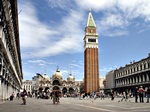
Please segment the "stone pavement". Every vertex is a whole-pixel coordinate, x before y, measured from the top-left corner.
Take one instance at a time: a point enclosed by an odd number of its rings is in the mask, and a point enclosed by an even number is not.
[[[90,99],[84,100],[80,100],[77,98],[61,98],[60,100],[60,104],[53,104],[51,99],[47,100],[43,99],[27,98],[27,105],[21,105],[22,101],[20,97],[19,101],[18,99],[14,99],[14,101],[12,101],[0,102],[0,112],[150,112],[150,103],[134,103],[134,98],[130,98],[129,101],[118,102],[119,99],[120,101],[120,98],[115,98],[114,102],[107,98],[105,100],[97,99],[96,100]],[[146,102],[146,99],[145,100]]]

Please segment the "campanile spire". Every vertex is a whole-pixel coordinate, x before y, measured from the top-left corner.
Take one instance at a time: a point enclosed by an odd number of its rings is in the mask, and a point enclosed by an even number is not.
[[[84,87],[85,93],[89,93],[98,92],[99,90],[99,70],[98,53],[98,34],[96,32],[96,25],[93,18],[91,11],[90,9],[88,16],[87,24],[85,28],[84,45],[84,79],[85,89]]]
[[[89,9],[88,21],[87,22],[87,27],[96,27],[96,25],[91,12],[91,9]]]

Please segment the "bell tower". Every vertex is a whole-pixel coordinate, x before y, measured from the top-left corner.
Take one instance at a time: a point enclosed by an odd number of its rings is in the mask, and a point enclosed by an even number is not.
[[[86,27],[85,28],[85,35],[83,41],[84,39],[84,87],[85,85],[84,89],[85,93],[89,93],[89,92],[91,93],[100,91],[99,90],[99,70],[98,53],[98,34],[96,32],[96,25],[93,18],[91,11],[90,9],[89,13]]]

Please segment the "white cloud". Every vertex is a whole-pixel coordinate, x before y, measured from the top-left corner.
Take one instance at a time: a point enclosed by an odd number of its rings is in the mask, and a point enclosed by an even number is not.
[[[111,37],[118,36],[127,35],[128,33],[128,31],[127,30],[123,30],[119,29],[121,30],[117,30],[105,29],[100,29],[99,31],[103,33],[99,33],[102,35]]]
[[[24,48],[37,48],[40,46],[38,45],[42,46],[46,45],[41,43],[42,42],[47,43],[47,42],[51,36],[52,35],[57,34],[59,33],[55,31],[50,29],[48,26],[41,22],[40,22],[36,16],[36,11],[35,7],[28,3],[28,4],[23,5],[19,6],[23,8],[21,9],[25,9],[20,13],[19,18],[19,23],[20,27],[21,47]]]
[[[87,9],[91,8],[96,11],[103,10],[108,10],[106,9],[111,8],[115,5],[116,1],[117,0],[93,0],[95,1],[91,0],[76,0],[76,3],[81,7],[87,10]]]
[[[90,0],[85,0],[79,1],[81,0],[76,0],[76,3],[81,7],[87,10],[87,8],[91,8],[96,11],[98,12],[99,11],[117,12],[118,12],[118,8],[120,13],[121,12],[125,14],[125,16],[128,16],[129,18],[141,16],[142,17],[143,15],[146,20],[150,20],[150,11],[149,9],[150,5],[150,1],[148,0],[94,0],[96,1]]]
[[[99,20],[95,22],[99,28],[98,27],[98,32],[103,32],[100,34],[108,36],[117,36],[126,35],[128,32],[126,28],[130,25],[132,25],[136,26],[137,24],[138,23],[132,24],[134,23],[134,19],[139,18],[144,20],[139,24],[143,24],[143,21],[147,22],[150,21],[150,9],[149,11],[150,4],[150,0],[94,0],[96,1],[90,0],[85,0],[79,1],[81,0],[76,0],[76,3],[81,7],[84,9],[92,8],[96,13],[97,14],[100,12],[103,14],[104,14],[104,16],[100,15],[96,15],[97,16],[99,16]]]
[[[69,9],[70,6],[71,8],[72,4],[71,2],[73,1],[67,0],[46,0],[48,3],[49,7],[54,8],[59,8],[67,10]]]
[[[106,27],[110,26],[108,27],[123,27],[129,24],[127,20],[123,18],[124,17],[120,14],[107,14],[107,15],[103,17],[103,18],[100,22],[101,25]]]
[[[61,70],[61,73],[64,74],[68,74],[70,73],[66,70]]]
[[[145,18],[146,19],[150,18],[150,10],[149,9],[150,5],[150,1],[148,0],[133,0],[129,1],[125,0],[120,1],[118,0],[118,6],[120,9],[121,10],[126,14],[128,14],[126,15],[130,18],[135,18],[140,16],[141,17]]]
[[[38,59],[39,60],[28,60],[28,63],[37,64],[41,66],[47,66],[45,65],[56,64],[49,61],[42,60]]]
[[[78,41],[79,36],[80,38],[84,36],[78,35],[73,34],[74,37],[71,37],[70,39],[69,35],[66,37],[62,37],[62,39],[58,40],[60,41],[55,42],[54,41],[52,46],[47,46],[43,49],[44,48],[38,49],[37,48],[37,53],[35,55],[33,54],[34,56],[38,56],[42,57],[43,56],[47,56],[56,55],[62,53],[70,53],[81,52],[82,50],[83,49],[81,44],[79,43],[83,42],[81,40],[83,39],[79,40]],[[42,50],[42,54],[41,52]]]
[[[26,3],[22,5],[19,4],[19,8],[24,9],[19,15],[20,35],[20,36],[22,52],[22,57],[25,58],[42,57],[46,57],[54,55],[58,55],[62,53],[69,53],[82,52],[83,50],[83,36],[84,36],[82,27],[83,21],[85,22],[84,14],[85,14],[83,9],[93,8],[92,9],[97,12],[102,12],[102,15],[96,15],[98,19],[96,22],[98,30],[98,31],[101,35],[112,36],[120,36],[128,34],[128,32],[127,28],[135,18],[139,17],[144,19],[146,21],[150,21],[150,9],[149,11],[150,4],[149,0],[135,0],[129,1],[125,0],[119,1],[121,0],[100,0],[102,1],[97,0],[93,2],[93,0],[81,0],[83,1],[75,0],[76,4],[74,4],[79,6],[73,10],[69,8],[67,11],[68,11],[67,15],[62,18],[60,18],[60,20],[59,24],[53,25],[53,27],[47,24],[42,22],[39,20],[37,15],[38,11],[31,3]],[[67,4],[71,4],[72,3],[68,0],[64,1],[60,0],[47,0],[51,8],[52,7],[60,7],[58,8],[71,7]],[[23,53],[28,51],[31,55]],[[141,26],[141,23],[137,23],[140,24]]]
[[[142,32],[150,30],[150,28],[145,28],[147,29],[143,29],[138,32],[138,33],[142,33]]]
[[[108,72],[112,70],[114,70],[118,67],[116,66],[112,66],[114,67],[105,67],[100,69],[100,72]]]
[[[98,26],[98,30],[99,32],[103,32],[104,33],[100,33],[100,34],[108,36],[120,36],[125,35],[129,32],[126,30],[126,28],[129,24],[129,23],[126,19],[125,20],[121,14],[112,14],[108,13],[99,21],[97,21]]]
[[[83,65],[75,64],[69,64],[69,67],[72,68],[83,68]]]
[[[81,12],[70,10],[68,16],[63,17],[59,25],[54,25],[56,26],[51,27],[48,25],[43,23],[38,19],[37,12],[38,12],[34,6],[30,3],[21,5],[18,6],[23,8],[21,9],[24,9],[20,15],[19,14],[20,33],[21,44],[22,52],[22,56],[23,58],[40,57],[44,57],[61,54],[62,53],[70,53],[79,52],[83,51],[83,45],[82,47],[83,37],[83,32],[81,32],[81,29],[80,24],[83,18],[82,16],[82,12]],[[28,54],[24,54],[25,51],[29,51],[30,55]],[[41,52],[42,50],[42,54]]]

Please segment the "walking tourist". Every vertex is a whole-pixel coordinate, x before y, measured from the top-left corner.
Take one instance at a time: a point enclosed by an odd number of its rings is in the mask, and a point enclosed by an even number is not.
[[[55,94],[57,104],[60,103],[59,100],[59,91],[56,91]]]
[[[131,93],[129,92],[127,92],[127,90],[123,92],[122,95],[122,99],[117,102],[119,102],[124,100],[125,101],[129,101],[130,103],[130,99],[128,99],[130,95],[131,97]]]
[[[117,102],[119,102],[125,100],[126,102],[127,99],[125,90],[122,94],[122,99]]]
[[[53,100],[53,104],[57,103],[56,102],[56,100],[55,91],[53,90],[50,95],[52,100]]]
[[[150,95],[150,88],[149,86],[146,93],[147,97],[147,103],[149,103]]]
[[[16,98],[18,98],[19,100],[20,96],[20,93],[18,92],[16,96]]]
[[[140,88],[138,90],[140,103],[144,103],[144,90],[142,86],[140,86]]]
[[[26,105],[27,92],[25,89],[21,92],[22,101],[23,101],[22,105]]]
[[[125,94],[125,100],[126,102],[128,100],[128,96],[129,94],[126,89]]]
[[[14,95],[15,97],[14,91],[10,96],[10,101],[13,101]]]
[[[138,87],[136,87],[135,90],[135,102],[138,103]]]
[[[101,101],[103,99],[104,101],[105,96],[103,92],[101,92],[100,95]]]
[[[96,100],[97,96],[96,92],[94,92],[94,100]]]
[[[114,91],[112,91],[111,94],[111,100],[114,100]]]

